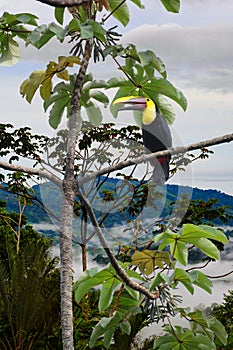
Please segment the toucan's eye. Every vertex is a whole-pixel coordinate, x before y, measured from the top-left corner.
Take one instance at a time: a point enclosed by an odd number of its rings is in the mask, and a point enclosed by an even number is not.
[[[149,100],[151,99],[147,98],[147,102],[151,101]]]

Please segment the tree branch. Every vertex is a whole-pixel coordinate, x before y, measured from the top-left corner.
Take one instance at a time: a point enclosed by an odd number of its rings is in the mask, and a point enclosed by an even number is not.
[[[107,174],[111,172],[125,168],[135,164],[139,164],[152,159],[156,156],[156,157],[168,155],[168,154],[173,155],[183,153],[194,150],[233,141],[233,134],[229,134],[223,136],[203,141],[185,146],[177,147],[173,149],[168,150],[142,156],[129,160],[121,162],[113,166],[108,167],[91,174],[83,177],[78,181],[78,185],[82,184],[87,181],[101,175]],[[90,203],[86,197],[79,191],[77,195],[85,206],[88,212],[94,228],[102,245],[106,252],[112,265],[121,279],[129,286],[134,289],[140,292],[151,299],[155,299],[159,297],[158,293],[152,293],[145,288],[139,284],[132,281],[128,276],[126,272],[122,269],[118,263],[102,233],[101,229],[96,218]],[[49,180],[60,186],[62,183],[60,179],[55,176],[44,170],[39,170],[11,164],[4,162],[0,162],[0,168],[12,171],[18,171],[40,176]]]
[[[6,162],[0,161],[0,168],[11,171],[15,172],[19,172],[26,173],[32,175],[38,176],[42,178],[46,179],[61,187],[62,183],[60,179],[46,170],[31,168],[20,165],[11,164]]]
[[[222,136],[207,140],[202,141],[186,146],[180,146],[168,150],[147,154],[139,157],[124,161],[120,162],[115,165],[110,166],[84,176],[78,180],[78,184],[81,185],[86,182],[98,176],[108,174],[115,171],[120,170],[133,165],[143,163],[152,160],[156,157],[162,157],[168,155],[184,154],[190,151],[212,146],[220,144],[227,143],[233,141],[233,133],[231,134],[227,134]]]
[[[87,210],[93,226],[101,244],[107,254],[110,261],[113,267],[118,275],[122,280],[127,285],[133,289],[140,292],[144,295],[151,299],[157,299],[160,295],[159,291],[154,292],[156,293],[151,293],[151,292],[141,285],[131,280],[131,279],[127,274],[124,269],[122,269],[117,260],[113,254],[108,244],[103,235],[100,227],[93,210],[91,205],[87,198],[80,192],[78,192],[78,196],[81,201],[86,208]]]
[[[89,0],[35,0],[54,7],[69,7],[82,5],[84,3],[89,3]]]
[[[171,149],[163,151],[148,154],[128,160],[120,162],[115,165],[107,167],[92,173],[84,176],[78,180],[78,184],[81,185],[86,182],[98,176],[108,174],[115,171],[120,170],[133,165],[143,163],[151,160],[155,157],[159,157],[164,156],[169,154],[174,155],[183,153],[184,154],[190,151],[197,150],[203,148],[231,142],[233,141],[233,132],[232,134],[228,134],[218,137],[206,140],[191,144],[187,146],[181,146]],[[59,186],[61,186],[61,180],[47,171],[31,168],[29,168],[19,165],[10,164],[6,162],[0,161],[0,168],[2,168],[11,171],[17,171],[39,176],[47,179],[53,182]]]

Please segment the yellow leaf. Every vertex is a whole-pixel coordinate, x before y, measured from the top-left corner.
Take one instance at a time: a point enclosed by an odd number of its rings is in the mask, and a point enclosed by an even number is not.
[[[50,75],[46,76],[46,77],[41,84],[40,91],[41,98],[44,100],[46,100],[50,98],[52,91],[52,77],[53,76]]]
[[[56,76],[61,79],[68,81],[69,79],[69,75],[67,70],[64,70],[58,73],[56,73]]]
[[[145,250],[143,251],[137,251],[133,254],[132,259],[132,264],[138,266],[141,272],[146,275],[150,275],[154,271],[156,267],[163,268],[165,263],[168,266],[172,267],[172,263],[168,252],[161,252],[153,250]]]
[[[47,66],[46,71],[46,75],[54,75],[56,72],[58,68],[57,69],[58,64],[56,62],[52,61],[50,61]]]
[[[57,65],[59,68],[60,70],[63,66],[64,68],[64,66],[66,62],[66,56],[59,56],[58,59],[58,64]]]
[[[79,64],[80,66],[81,62],[81,59],[80,61],[79,57],[73,55],[71,56],[61,56],[57,59],[62,58],[63,58],[65,63],[66,64],[70,67],[73,67],[74,64]],[[60,64],[60,59],[59,62]]]
[[[45,76],[45,71],[43,70],[39,71],[36,71],[32,72],[28,79],[23,82],[20,87],[20,93],[23,97],[26,96],[26,100],[30,103],[31,103],[33,97],[36,91],[39,87],[43,80]]]

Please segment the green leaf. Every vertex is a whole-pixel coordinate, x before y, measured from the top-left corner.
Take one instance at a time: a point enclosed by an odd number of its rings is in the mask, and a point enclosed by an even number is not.
[[[161,336],[155,339],[154,344],[154,345],[153,349],[170,350],[175,348],[173,347],[177,345],[177,339],[172,335],[163,335],[165,336]]]
[[[113,279],[113,278],[117,279],[115,275],[115,271],[111,265],[103,270],[102,270],[95,274],[90,275],[85,273],[85,277],[82,276],[81,280],[76,281],[75,288],[75,297],[78,303],[80,301],[89,290],[90,289],[100,284],[105,283],[108,281]]]
[[[58,99],[56,104],[55,102],[50,112],[49,123],[52,128],[56,129],[60,123],[61,121],[61,119],[65,109],[68,105],[70,101],[70,97],[68,96]]]
[[[191,294],[195,293],[194,292],[194,287],[193,287],[191,279],[188,273],[184,270],[180,268],[176,268],[174,273],[173,277],[175,284],[178,281],[182,283]]]
[[[208,232],[208,238],[213,238],[211,239],[216,240],[223,243],[228,243],[228,239],[226,235],[223,232],[223,231],[217,229],[211,226],[205,225],[199,225],[200,228]]]
[[[126,322],[122,322],[120,323],[120,327],[123,333],[127,333],[125,334],[130,335],[131,331],[131,325],[129,321],[124,321]]]
[[[117,309],[120,313],[125,314],[125,312],[129,312],[132,314],[136,313],[141,312],[140,305],[141,303],[140,298],[136,299],[134,299],[130,296],[132,295],[130,293],[129,296],[125,297],[124,295],[121,295],[117,307]],[[126,287],[127,291],[129,290]],[[116,298],[112,299],[115,300],[115,299]]]
[[[227,342],[228,335],[222,323],[214,317],[212,316],[208,316],[207,319],[209,324],[209,328],[213,331],[215,335],[219,340],[222,344],[226,346]]]
[[[157,274],[155,278],[151,281],[150,287],[150,291],[152,291],[161,284],[167,283],[166,284],[170,285],[172,281],[171,277],[164,273],[161,272]]]
[[[123,4],[122,0],[109,0],[109,2],[110,12],[114,11],[112,15],[124,26],[128,26],[126,25],[128,24],[130,19],[130,15],[128,7],[125,1]],[[120,4],[120,7],[118,8],[117,7],[119,6]],[[116,8],[118,9],[116,10],[115,10]]]
[[[39,18],[38,17],[30,13],[18,13],[20,14],[15,14],[15,18],[19,20],[21,23],[30,25],[37,26],[37,21],[35,20]]]
[[[169,125],[172,125],[175,119],[176,115],[174,110],[172,106],[164,96],[159,94],[157,97],[156,102],[162,115]]]
[[[135,88],[134,84],[127,79],[118,77],[113,77],[115,78],[110,78],[107,83],[107,89],[111,88],[124,87],[131,87],[129,88],[133,89]]]
[[[155,242],[159,241],[162,237],[162,242],[159,246],[159,250],[163,250],[169,243],[170,247],[170,251],[171,255],[175,257],[178,261],[184,265],[188,264],[187,263],[188,257],[188,250],[186,244],[187,242],[181,238],[181,234],[179,232],[177,233],[173,233],[172,231],[168,230],[163,233],[163,234],[155,236],[153,239]]]
[[[84,25],[83,23],[80,27],[81,34],[80,35],[81,39],[89,39],[93,38],[93,30],[92,25],[90,25],[86,23]]]
[[[204,328],[208,328],[209,327],[209,323],[207,319],[203,314],[201,310],[196,310],[194,311],[187,314],[187,315],[192,321],[197,323],[199,325]]]
[[[93,80],[92,76],[91,79],[91,80],[84,83],[83,90],[84,91],[86,91],[92,89],[106,88],[107,87],[107,83],[103,80]]]
[[[64,20],[64,14],[65,8],[59,7],[55,7],[55,11],[54,14],[56,19],[58,23],[62,25]]]
[[[157,57],[153,51],[149,50],[141,52],[137,52],[141,63],[143,67],[149,66],[154,68],[164,77],[162,78],[166,78],[167,75],[164,63],[162,61],[159,57]]]
[[[160,0],[164,6],[167,10],[167,11],[175,13],[179,13],[180,7],[180,0]]]
[[[131,0],[131,2],[132,2],[137,6],[142,9],[146,8],[144,7],[146,6],[142,5],[141,0]]]
[[[91,102],[90,101],[86,109],[87,114],[90,122],[96,125],[99,125],[102,121],[103,118],[101,110],[98,106],[95,105]]]
[[[209,240],[212,239],[223,242],[226,242],[227,240],[226,236],[220,231],[208,226],[204,225],[199,226],[191,224],[184,224],[182,228],[179,232],[174,233],[169,230],[165,231],[162,235],[158,235],[153,238],[154,242],[159,242],[157,241],[162,240],[162,242],[159,246],[159,250],[163,249],[168,245],[170,245],[170,251],[173,256],[179,261],[186,266],[187,260],[187,249],[186,244],[192,244],[201,250],[208,256],[214,259],[219,259],[219,251],[216,246]]]
[[[115,329],[113,328],[112,328],[108,330],[104,333],[104,339],[103,344],[106,349],[108,349],[110,346],[112,339]]]
[[[75,299],[77,302],[81,302],[80,301],[90,289],[100,284],[106,280],[107,280],[110,278],[112,278],[112,274],[110,274],[108,270],[105,269],[97,273],[93,276],[91,278],[88,274],[87,276],[84,280],[83,277],[80,281],[78,280],[75,285],[76,286],[75,293]]]
[[[192,281],[192,283],[196,285],[201,288],[207,292],[211,294],[212,292],[213,283],[212,282],[205,274],[200,271],[196,270],[194,270],[190,272],[189,275],[191,277]]]
[[[117,312],[115,312],[112,317],[106,318],[108,317],[103,317],[95,327],[92,332],[89,344],[90,347],[92,348],[99,337],[103,336],[106,332],[108,332],[113,335],[113,333],[117,327],[118,327],[124,316]],[[109,343],[109,335],[108,333],[105,345],[108,345]]]
[[[112,301],[114,292],[121,282],[120,280],[114,277],[102,283],[102,288],[100,293],[99,306],[98,304],[99,310],[101,312],[107,309],[111,303]]]
[[[186,329],[179,326],[174,326],[173,329],[174,335],[170,329],[170,332],[167,326],[166,330],[170,333],[159,337],[155,340],[154,345],[154,350],[171,350],[169,349],[178,350],[207,350],[212,349],[212,350],[216,349],[215,344],[206,335],[200,334],[196,334],[189,329]]]
[[[134,270],[126,269],[126,272],[128,276],[132,278],[137,279],[140,281],[144,281],[143,277],[141,275],[135,271]]]
[[[65,37],[66,31],[63,29],[64,28],[60,26],[53,22],[49,24],[48,29],[50,31],[56,35],[57,39],[61,42],[63,42],[63,41]]]
[[[168,80],[162,78],[158,79],[154,79],[149,82],[144,84],[142,89],[152,100],[157,98],[153,95],[161,94],[166,96],[170,98],[179,104],[183,109],[184,110],[186,110],[187,106],[187,101],[182,92],[174,87]]]
[[[214,244],[208,239],[213,239],[223,241],[228,241],[226,237],[222,232],[217,230],[213,228],[213,229],[206,225],[198,226],[191,224],[186,224],[184,225],[183,226],[182,233],[182,237],[188,242],[195,245],[197,247],[201,250],[208,256],[216,260],[220,259],[220,253],[218,249],[215,244]],[[215,232],[218,231],[218,233]]]
[[[93,36],[102,41],[102,42],[106,42],[106,37],[105,39],[106,32],[101,24],[93,20],[88,20],[88,24],[92,26],[93,32]]]
[[[101,91],[93,90],[89,92],[89,94],[91,98],[92,98],[104,104],[105,108],[108,105],[109,101],[108,96],[102,92]]]
[[[139,300],[140,295],[138,291],[136,291],[130,287],[125,284],[124,285],[124,286],[126,290],[131,297],[137,301]]]
[[[76,18],[74,18],[70,21],[69,26],[69,31],[71,32],[80,31],[80,23],[78,19]]]
[[[18,61],[20,56],[20,52],[19,45],[10,35],[7,35],[4,39],[1,44],[1,48],[0,53],[1,53],[0,62],[0,66],[11,66],[15,65]]]
[[[28,36],[27,41],[27,45],[30,44],[34,46],[38,49],[39,49],[45,45],[55,34],[56,33],[51,32],[46,25],[40,25],[31,32]]]

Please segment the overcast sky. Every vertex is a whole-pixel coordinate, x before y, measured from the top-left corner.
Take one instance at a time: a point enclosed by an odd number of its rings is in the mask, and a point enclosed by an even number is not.
[[[185,113],[176,105],[177,118],[172,127],[175,145],[186,144],[226,134],[232,132],[233,116],[233,0],[181,0],[182,5],[180,14],[170,14],[166,12],[158,0],[145,1],[146,9],[141,11],[131,3],[131,20],[129,26],[125,29],[119,26],[123,33],[122,44],[134,43],[139,50],[151,49],[165,62],[168,73],[168,79],[185,94],[188,100],[188,108]],[[20,63],[11,68],[0,67],[1,77],[0,82],[1,104],[1,122],[11,123],[18,127],[27,125],[32,127],[34,132],[51,134],[55,133],[48,125],[48,118],[43,112],[41,100],[37,96],[30,105],[19,96],[19,85],[34,69],[43,69],[49,60],[55,59],[60,55],[68,55],[67,45],[61,46],[54,40],[48,48],[39,51],[30,47],[26,49],[22,48]],[[232,160],[233,148],[233,143],[212,147],[215,153],[206,161],[197,161],[186,174],[173,179],[172,183],[188,184],[196,187],[217,189],[233,195],[233,164]],[[43,5],[33,0],[12,1],[0,0],[0,10],[12,12],[32,12],[41,18],[40,23],[52,22],[53,10],[49,6]],[[93,73],[96,78],[107,79],[114,75],[115,65],[108,61],[91,67]],[[108,110],[105,110],[105,121],[109,121],[111,117]],[[125,121],[121,115],[118,120],[119,124]],[[133,121],[129,114],[128,120]]]

